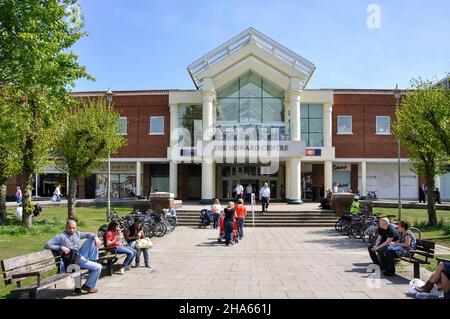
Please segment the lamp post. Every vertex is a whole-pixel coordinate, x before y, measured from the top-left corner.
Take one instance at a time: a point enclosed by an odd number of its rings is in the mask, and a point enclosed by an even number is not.
[[[398,166],[398,220],[400,221],[402,218],[402,210],[401,191],[401,163],[400,158],[401,154],[400,147],[400,142],[398,138],[397,139],[397,146]],[[398,88],[398,84],[396,84],[396,86],[394,90],[394,96],[396,99],[396,106],[398,110],[401,95],[401,91]]]
[[[111,171],[111,164],[110,153],[108,153],[108,174],[107,193],[107,215],[109,216],[111,209],[111,197],[110,199],[111,187],[110,179]],[[109,110],[110,110],[113,97],[113,93],[110,88],[109,88],[105,95],[108,102],[108,106]]]

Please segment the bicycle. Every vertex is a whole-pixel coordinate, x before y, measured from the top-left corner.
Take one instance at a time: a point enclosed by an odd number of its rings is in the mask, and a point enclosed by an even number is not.
[[[367,194],[367,199],[372,200],[377,200],[377,196],[376,192],[378,191],[368,191]]]

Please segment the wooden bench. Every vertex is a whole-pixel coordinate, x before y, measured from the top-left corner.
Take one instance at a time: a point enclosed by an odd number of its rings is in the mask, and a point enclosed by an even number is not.
[[[113,265],[121,258],[126,256],[126,254],[118,253],[113,253],[112,250],[114,249],[105,247],[102,239],[99,239],[102,243],[100,247],[98,248],[99,252],[99,257],[98,262],[104,266],[106,267],[106,275],[108,276],[112,276],[113,272]]]
[[[434,258],[435,246],[435,242],[426,240],[417,239],[416,245],[416,249],[411,251],[412,255],[409,257],[400,257],[401,260],[414,264],[414,278],[420,278],[420,265],[422,264],[426,265],[431,263],[427,260]]]
[[[13,293],[28,293],[29,299],[35,299],[38,291],[49,288],[56,285],[57,283],[65,280],[70,277],[74,278],[74,280],[80,280],[80,276],[88,271],[84,269],[78,272],[68,273],[58,273],[50,276],[44,279],[41,278],[43,274],[50,271],[59,269],[60,257],[58,256],[55,257],[50,250],[46,250],[1,260],[2,273],[5,286],[16,283],[16,288],[11,291]],[[28,278],[36,278],[36,282],[23,286],[22,285],[22,281]],[[80,292],[80,288],[75,288],[75,292]]]

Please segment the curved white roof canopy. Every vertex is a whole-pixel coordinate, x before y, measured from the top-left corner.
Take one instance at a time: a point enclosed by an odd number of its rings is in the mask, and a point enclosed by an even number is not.
[[[300,89],[304,89],[309,81],[315,69],[314,64],[275,41],[253,28],[249,28],[233,38],[189,65],[187,69],[197,89],[201,88],[203,84],[203,79],[200,75],[212,66],[225,59],[242,48],[251,43],[255,43],[260,48],[266,51],[282,62],[288,67],[293,69],[296,74],[301,74],[300,81]]]

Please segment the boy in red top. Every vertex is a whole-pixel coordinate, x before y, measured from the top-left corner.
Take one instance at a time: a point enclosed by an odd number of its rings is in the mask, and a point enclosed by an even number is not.
[[[241,238],[244,237],[244,232],[243,232],[245,220],[245,218],[247,214],[247,210],[245,206],[243,204],[243,200],[239,198],[238,203],[235,207],[235,210],[237,218],[238,231],[239,239],[243,239]]]

